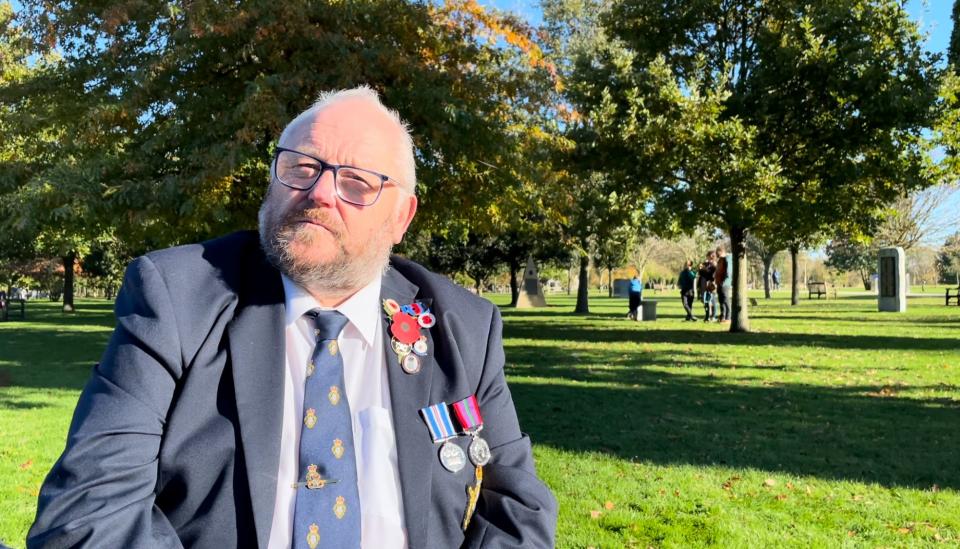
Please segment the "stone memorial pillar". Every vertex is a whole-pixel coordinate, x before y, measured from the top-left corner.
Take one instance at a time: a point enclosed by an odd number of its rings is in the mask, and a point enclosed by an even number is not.
[[[545,298],[540,285],[538,272],[533,258],[529,256],[516,306],[518,308],[523,308],[546,307]]]
[[[905,254],[901,247],[885,248],[879,250],[879,256],[878,271],[879,275],[878,286],[878,310],[882,312],[905,312],[907,307],[906,297],[907,291],[906,281]]]

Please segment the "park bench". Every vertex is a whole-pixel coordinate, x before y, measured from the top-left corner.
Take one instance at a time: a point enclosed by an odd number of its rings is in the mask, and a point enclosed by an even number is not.
[[[19,313],[20,319],[25,319],[25,300],[21,299],[13,299],[3,298],[0,302],[0,321],[8,321],[11,312],[11,308],[19,308]],[[19,305],[19,307],[15,306]]]
[[[960,287],[954,289],[946,288],[945,305],[949,306],[952,299],[959,307],[960,305]]]
[[[812,295],[817,295],[819,300],[821,296],[826,297],[827,295],[826,282],[807,282],[808,292],[808,299],[812,299]]]

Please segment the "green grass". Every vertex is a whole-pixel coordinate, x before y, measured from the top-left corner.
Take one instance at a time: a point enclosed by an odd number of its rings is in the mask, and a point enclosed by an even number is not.
[[[911,298],[906,314],[877,313],[875,297],[840,293],[840,299],[811,300],[792,308],[784,291],[750,311],[754,334],[729,334],[723,325],[683,322],[679,300],[672,293],[646,297],[660,300],[658,322],[627,322],[625,300],[591,297],[591,316],[572,315],[573,298],[548,295],[549,308],[538,310],[503,310],[508,377],[524,430],[533,438],[539,472],[560,500],[558,547],[878,547],[957,546],[960,534],[960,307],[944,307],[941,289],[926,288],[928,297]],[[33,515],[37,488],[61,449],[78,391],[108,339],[112,318],[105,302],[82,302],[76,316],[63,317],[53,303],[29,303],[28,322],[0,323],[0,539],[19,548]],[[491,296],[494,303],[505,304],[506,296]]]

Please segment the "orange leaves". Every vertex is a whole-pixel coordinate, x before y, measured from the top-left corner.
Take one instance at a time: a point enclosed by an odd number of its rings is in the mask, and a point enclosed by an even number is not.
[[[741,480],[740,476],[735,475],[729,478],[722,484],[722,488],[727,491],[731,491],[735,484]]]
[[[590,510],[590,515],[591,519],[596,520],[602,516],[604,511],[598,509]],[[611,501],[608,500],[603,503],[603,509],[607,511],[611,511],[615,508],[615,504]]]
[[[525,54],[528,63],[531,67],[544,69],[550,74],[556,85],[560,86],[556,67],[553,63],[545,59],[542,51],[532,38],[530,28],[525,24],[511,17],[490,13],[474,0],[445,0],[442,7],[433,9],[433,15],[450,27],[462,27],[467,31],[486,38],[491,42],[502,40]]]

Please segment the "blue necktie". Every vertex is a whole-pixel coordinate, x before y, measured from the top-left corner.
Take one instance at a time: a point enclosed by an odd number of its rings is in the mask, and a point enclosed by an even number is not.
[[[317,344],[307,368],[303,405],[303,420],[299,452],[299,477],[296,497],[292,547],[297,549],[336,548],[359,549],[361,529],[360,508],[357,483],[356,458],[350,410],[344,384],[343,363],[336,339],[348,320],[338,311],[314,310],[307,314],[315,319]]]

